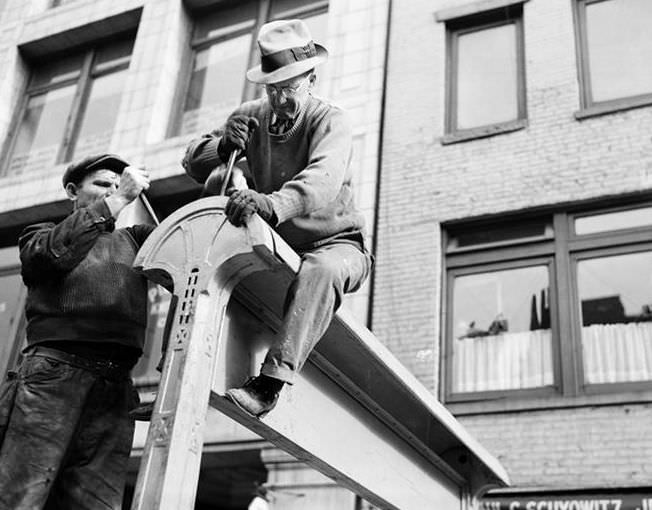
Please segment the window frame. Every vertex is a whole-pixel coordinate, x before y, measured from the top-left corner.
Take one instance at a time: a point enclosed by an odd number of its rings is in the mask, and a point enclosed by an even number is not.
[[[499,398],[507,393],[518,398],[526,398],[530,396],[552,395],[556,392],[560,371],[559,363],[561,358],[558,347],[561,343],[554,338],[558,328],[552,327],[557,321],[556,304],[553,299],[555,282],[554,273],[555,269],[553,255],[538,254],[535,256],[522,258],[516,261],[495,260],[484,264],[465,266],[452,269],[446,273],[447,283],[446,287],[447,291],[446,300],[448,309],[452,310],[454,288],[453,281],[460,276],[489,273],[495,271],[514,269],[520,269],[535,266],[545,266],[548,270],[550,292],[552,345],[552,354],[553,384],[549,386],[509,390],[491,390],[479,392],[468,392],[455,394],[451,391],[453,371],[453,352],[455,339],[453,333],[454,322],[450,320],[445,323],[446,332],[444,352],[451,354],[445,356],[446,364],[444,372],[445,376],[445,399],[447,403]]]
[[[574,219],[583,216],[628,210],[652,205],[652,198],[640,199],[621,197],[620,203],[577,204],[535,213],[537,219],[551,217],[554,228],[553,237],[532,238],[498,243],[494,246],[485,244],[448,252],[446,247],[449,236],[468,228],[480,228],[484,225],[529,220],[534,214],[504,215],[467,223],[455,222],[442,225],[443,285],[441,315],[441,343],[443,355],[439,365],[443,374],[440,397],[454,413],[463,414],[591,405],[605,405],[627,401],[636,402],[652,400],[652,381],[587,384],[583,379],[584,375],[581,340],[580,309],[578,302],[577,262],[598,257],[652,251],[652,228],[641,227],[580,235],[574,233]],[[452,326],[453,281],[455,277],[464,274],[482,273],[497,268],[505,269],[528,266],[550,257],[550,301],[554,382],[552,386],[535,388],[452,394]]]
[[[574,113],[575,119],[580,120],[596,116],[652,105],[652,92],[646,94],[631,96],[598,102],[592,101],[592,87],[590,78],[589,59],[589,51],[587,33],[586,6],[591,4],[609,0],[574,0],[573,5],[575,41],[577,58],[577,69],[580,93],[580,110]]]
[[[55,165],[69,162],[76,145],[94,79],[111,73],[128,69],[131,61],[131,55],[109,64],[102,64],[101,68],[95,70],[94,65],[96,54],[107,46],[136,36],[132,29],[95,42],[92,45],[77,49],[83,56],[78,76],[65,79],[52,84],[40,85],[32,85],[34,78],[38,73],[37,69],[40,61],[33,64],[28,82],[12,120],[11,125],[10,135],[6,140],[0,167],[0,177],[10,177],[9,167],[13,154],[27,106],[32,97],[72,85],[76,86],[69,112],[65,122],[62,139],[57,151],[54,163]],[[56,55],[47,59],[51,61],[57,59]],[[64,58],[66,55],[57,55]]]
[[[519,2],[502,8],[446,20],[446,61],[444,134],[439,141],[444,145],[516,131],[527,127],[526,68],[523,11],[523,4]],[[458,36],[514,23],[515,29],[517,112],[517,117],[511,120],[468,128],[460,129],[456,128],[457,118],[457,94],[459,79],[458,73],[459,51]]]

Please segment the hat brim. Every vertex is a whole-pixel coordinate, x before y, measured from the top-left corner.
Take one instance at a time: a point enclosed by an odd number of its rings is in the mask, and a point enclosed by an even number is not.
[[[316,56],[289,64],[271,72],[264,72],[261,65],[256,66],[246,72],[246,76],[249,81],[261,84],[269,84],[281,82],[300,75],[312,69],[318,65],[326,61],[328,57],[328,51],[322,46],[315,43],[315,48],[317,52]]]
[[[117,156],[112,154],[107,154],[105,155],[86,167],[87,171],[92,171],[100,169],[104,169],[113,171],[119,174],[121,174],[128,165],[129,167],[129,163]]]

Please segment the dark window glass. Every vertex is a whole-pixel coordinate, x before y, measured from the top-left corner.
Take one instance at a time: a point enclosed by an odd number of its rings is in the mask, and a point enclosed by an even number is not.
[[[76,142],[72,159],[85,154],[98,153],[106,150],[109,146],[118,114],[124,84],[127,71],[121,70],[94,79],[90,87],[88,100],[78,136]]]
[[[241,102],[251,43],[251,34],[244,34],[220,42],[203,49],[197,50],[186,99],[181,129],[181,133],[208,131],[223,122],[226,118]]]
[[[15,362],[21,346],[20,344],[23,337],[23,332],[18,330],[23,312],[23,307],[25,292],[25,288],[19,273],[13,274],[4,274],[0,275],[0,336],[3,340],[0,344],[0,379],[3,379],[7,369],[10,369]]]
[[[249,29],[253,28],[257,14],[258,8],[257,1],[239,1],[236,6],[221,9],[198,16],[195,28],[194,38],[196,41],[228,35],[238,30]]]
[[[94,152],[101,152],[108,149],[119,109],[126,73],[133,44],[133,38],[129,37],[35,68],[27,93],[27,99],[16,130],[5,165],[6,173],[11,175],[40,170]]]
[[[534,238],[548,237],[552,235],[552,226],[549,220],[538,220],[534,221],[517,221],[504,225],[488,225],[481,228],[477,228],[466,230],[460,230],[455,232],[449,236],[449,240],[448,249],[464,248],[481,245],[499,243],[512,242],[516,242]]]
[[[48,63],[43,65],[36,70],[32,76],[30,84],[30,89],[36,89],[41,87],[54,85],[71,80],[75,80],[79,78],[84,60],[84,54],[81,53],[73,56],[63,58],[53,63]]]

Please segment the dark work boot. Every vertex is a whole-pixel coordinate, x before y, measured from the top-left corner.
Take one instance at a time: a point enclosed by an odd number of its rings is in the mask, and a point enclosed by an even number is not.
[[[255,417],[261,418],[274,408],[278,400],[280,391],[285,382],[262,374],[258,376],[250,378],[241,388],[233,388],[226,391],[225,396],[235,404],[242,410]]]

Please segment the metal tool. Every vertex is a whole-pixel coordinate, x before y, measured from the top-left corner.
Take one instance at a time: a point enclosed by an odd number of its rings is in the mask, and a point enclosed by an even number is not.
[[[239,152],[237,149],[231,152],[227,166],[226,174],[223,181],[220,192],[220,195],[225,195],[231,176],[233,172],[233,168]]]
[[[154,223],[157,227],[160,223],[154,210],[149,201],[143,191],[139,195],[142,204],[154,222]]]

